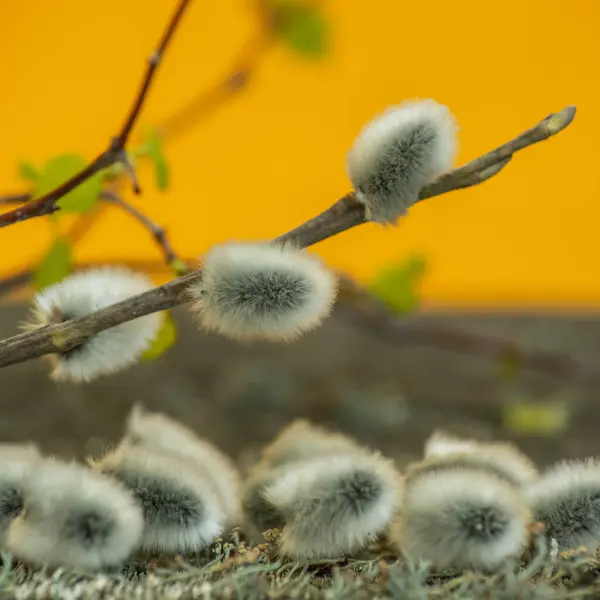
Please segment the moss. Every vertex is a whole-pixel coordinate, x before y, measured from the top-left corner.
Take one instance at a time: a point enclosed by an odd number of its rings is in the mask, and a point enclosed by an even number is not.
[[[139,557],[119,573],[86,575],[57,570],[53,572],[29,569],[24,565],[15,564],[8,555],[4,555],[0,581],[0,598],[80,598],[84,600],[150,598],[186,598],[257,600],[278,597],[318,600],[332,599],[365,600],[373,598],[463,600],[478,598],[493,600],[543,600],[600,597],[600,562],[598,558],[575,552],[549,557],[543,540],[539,539],[531,559],[526,564],[507,566],[504,571],[495,574],[446,572],[437,574],[425,565],[419,565],[391,554],[382,546],[374,546],[361,558],[301,564],[279,560],[274,545],[278,532],[268,532],[265,543],[253,547],[247,546],[236,529],[226,539],[219,539],[205,552],[183,558]]]

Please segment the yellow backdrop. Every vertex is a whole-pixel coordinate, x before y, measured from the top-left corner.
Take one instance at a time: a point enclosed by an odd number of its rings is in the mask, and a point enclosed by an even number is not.
[[[264,59],[248,88],[206,119],[193,122],[166,142],[173,183],[167,193],[155,191],[149,170],[140,173],[145,189],[139,205],[167,228],[179,253],[190,256],[203,253],[214,243],[228,239],[262,239],[277,235],[319,212],[348,190],[344,164],[346,149],[363,123],[388,105],[413,97],[432,97],[450,107],[461,123],[461,163],[507,140],[567,104],[576,104],[579,112],[572,126],[554,139],[521,152],[501,175],[479,187],[434,199],[416,207],[397,229],[365,225],[315,248],[333,265],[366,280],[383,265],[414,251],[426,254],[431,264],[422,289],[430,305],[600,305],[600,115],[600,0],[506,0],[499,5],[473,0],[410,2],[402,0],[328,0],[324,5],[334,31],[329,58],[316,64],[299,59],[278,45]],[[119,127],[139,83],[144,62],[174,7],[175,1],[121,0],[21,0],[3,2],[0,11],[0,45],[2,85],[0,96],[0,191],[20,190],[15,164],[24,158],[39,163],[56,154],[71,150],[92,157]],[[161,122],[224,76],[257,27],[250,0],[194,0],[163,66],[142,117],[141,124]],[[117,211],[109,211],[77,249],[77,260],[160,258],[146,232]],[[41,219],[0,230],[1,276],[32,262],[45,250],[52,236],[48,221]]]

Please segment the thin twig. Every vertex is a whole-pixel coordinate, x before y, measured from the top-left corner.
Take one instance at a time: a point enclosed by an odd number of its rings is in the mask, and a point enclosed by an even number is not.
[[[65,235],[72,245],[81,240],[89,231],[95,223],[98,216],[108,204],[114,204],[129,214],[144,226],[151,234],[162,251],[166,266],[176,270],[177,274],[183,274],[191,263],[188,259],[181,259],[174,251],[167,237],[164,229],[156,224],[152,220],[112,191],[105,189],[100,192],[99,199],[106,203],[98,205],[93,213],[83,215],[72,225]],[[9,293],[28,283],[33,275],[34,270],[26,270],[19,273],[0,280],[0,298]]]
[[[125,266],[137,271],[155,274],[172,274],[172,269],[162,261],[158,261],[131,259],[123,258],[125,259],[109,259],[102,261],[86,261],[73,264],[73,271],[113,265],[118,266]],[[15,292],[20,288],[29,284],[34,275],[34,270],[27,269],[1,280],[0,281],[0,299],[9,294]],[[191,259],[181,259],[185,262],[191,262]]]
[[[96,333],[151,313],[171,308],[191,301],[187,286],[202,279],[202,270],[187,274],[139,295],[73,320],[51,325],[12,337],[0,342],[0,367],[18,363],[48,354],[67,351],[83,343]],[[475,185],[483,170],[489,173],[491,167],[504,161],[516,151],[554,135],[566,127],[574,119],[575,107],[568,107],[542,121],[535,127],[506,144],[486,155],[440,178],[425,188],[421,195],[422,199],[470,185]],[[361,206],[350,193],[320,216],[276,239],[292,241],[301,247],[307,247],[365,221],[364,210],[361,219],[352,220]]]
[[[83,215],[73,223],[64,236],[72,245],[80,241],[90,230],[94,224],[100,212],[104,209],[103,205],[97,207],[90,213]],[[28,269],[0,280],[0,298],[29,283],[34,276],[35,271]]]
[[[125,152],[125,145],[141,111],[157,69],[190,0],[180,0],[177,8],[169,23],[157,48],[149,57],[146,73],[134,102],[119,133],[111,141],[107,149],[100,154],[88,165],[81,171],[53,190],[36,200],[27,203],[9,212],[0,215],[0,227],[5,227],[28,219],[54,213],[61,208],[56,204],[60,199],[79,185],[100,171],[116,163],[121,162],[127,164],[127,156]]]
[[[109,190],[103,190],[100,194],[100,199],[115,205],[128,213],[150,232],[163,253],[165,262],[169,266],[181,261],[171,245],[166,235],[165,229],[159,226],[148,217],[136,208],[122,199],[119,195]]]
[[[21,204],[29,201],[31,197],[31,194],[27,192],[23,193],[18,193],[5,195],[0,197],[0,205],[6,205]]]
[[[183,131],[188,131],[191,123],[207,116],[217,109],[222,107],[226,101],[233,98],[237,93],[246,88],[251,79],[253,74],[258,68],[273,40],[269,33],[262,30],[244,45],[236,59],[230,73],[208,90],[199,95],[180,109],[176,113],[157,125],[157,132],[165,139],[172,137]]]

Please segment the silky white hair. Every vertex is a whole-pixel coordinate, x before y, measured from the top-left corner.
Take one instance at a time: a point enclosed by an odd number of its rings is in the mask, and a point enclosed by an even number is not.
[[[261,541],[261,534],[270,529],[282,529],[285,524],[285,519],[283,514],[269,499],[265,498],[264,492],[269,486],[282,477],[287,467],[271,468],[263,464],[255,466],[250,472],[244,482],[241,494],[241,502],[244,519],[244,529],[251,539],[257,543]]]
[[[240,498],[241,476],[232,460],[211,443],[198,437],[194,431],[165,414],[148,411],[138,402],[133,407],[127,421],[126,440],[158,452],[167,452],[188,460],[199,467],[202,473],[211,478],[219,497],[219,501],[227,517],[227,527],[238,523],[240,516]]]
[[[366,452],[333,455],[305,460],[288,465],[283,474],[264,488],[263,496],[284,518],[285,523],[280,540],[281,551],[286,555],[297,558],[336,557],[359,550],[375,539],[387,529],[393,519],[399,503],[402,485],[401,477],[391,461],[386,459],[376,452]]]
[[[356,441],[344,434],[330,431],[305,419],[296,419],[283,428],[271,443],[264,448],[261,454],[261,464],[266,465],[272,468],[301,460],[332,454],[345,454],[364,450]]]
[[[482,471],[456,468],[422,473],[407,481],[398,519],[392,527],[390,537],[399,545],[401,552],[415,559],[428,561],[438,568],[455,568],[494,569],[501,566],[509,559],[518,558],[524,549],[528,540],[528,526],[531,521],[531,514],[522,492],[518,487],[493,474]]]
[[[238,340],[262,339],[289,341],[318,326],[330,312],[337,292],[337,280],[333,273],[326,269],[318,258],[289,244],[259,243],[229,243],[213,247],[204,259],[202,280],[189,286],[189,293],[195,301],[193,307],[205,328]]]
[[[24,483],[24,511],[10,525],[7,540],[7,548],[18,558],[38,565],[61,566],[74,569],[93,570],[118,567],[135,551],[140,540],[143,526],[142,512],[133,495],[119,483],[76,463],[66,463],[50,457],[37,462]]]
[[[437,460],[447,463],[454,462],[457,466],[462,462],[467,465],[474,466],[478,465],[487,466],[498,475],[507,478],[516,484],[522,486],[526,485],[535,480],[539,475],[538,470],[530,459],[513,444],[502,442],[480,442],[475,440],[456,437],[440,430],[433,433],[425,443],[425,458],[424,465],[429,462],[434,465]]]
[[[41,459],[41,454],[37,446],[32,443],[19,444],[15,443],[1,443],[0,448],[0,545],[4,544],[9,526],[12,522],[21,512],[23,508],[23,488],[26,480],[37,461]]]
[[[151,552],[158,551],[182,553],[200,550],[210,544],[212,540],[223,532],[226,517],[213,482],[188,460],[181,460],[176,456],[123,442],[115,449],[110,451],[98,460],[88,459],[93,469],[115,478],[133,492],[142,508],[144,520],[144,528],[140,545],[142,550]]]
[[[135,296],[152,288],[152,282],[143,275],[124,268],[107,266],[79,272],[69,276],[35,294],[31,320],[21,325],[24,330],[32,330],[47,325],[85,316],[92,312]],[[51,377],[57,381],[89,382],[100,376],[115,373],[135,363],[157,335],[162,322],[162,313],[156,312],[118,325],[95,334],[81,345],[63,353],[48,355],[52,365]]]
[[[389,108],[366,125],[359,134],[347,156],[347,171],[355,190],[357,200],[365,205],[367,217],[374,222],[394,224],[418,199],[420,190],[436,176],[450,169],[457,151],[457,123],[448,108],[431,99],[404,102],[398,106]]]
[[[600,462],[596,459],[562,461],[544,472],[538,480],[531,483],[525,491],[535,519],[544,523],[546,536],[556,539],[560,551],[575,549],[584,546],[593,553],[600,547]]]

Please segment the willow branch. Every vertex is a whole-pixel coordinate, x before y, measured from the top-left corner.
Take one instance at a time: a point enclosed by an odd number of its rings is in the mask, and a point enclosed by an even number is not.
[[[108,266],[126,266],[134,270],[147,273],[160,274],[172,274],[172,270],[164,262],[160,261],[133,259],[124,258],[122,259],[109,259],[101,261],[88,261],[78,262],[73,265],[73,271]],[[30,269],[26,269],[3,279],[0,282],[0,299],[7,295],[16,291],[30,283],[34,275],[34,270]],[[191,259],[181,259],[185,262],[191,262]]]
[[[195,271],[139,295],[73,320],[47,326],[34,331],[21,334],[0,342],[0,367],[21,362],[48,354],[67,351],[81,344],[98,332],[151,313],[175,307],[191,300],[187,290],[188,286],[202,278],[202,271]],[[533,128],[507,143],[462,167],[445,174],[423,189],[420,199],[425,199],[482,182],[499,172],[506,164],[513,153],[535,143],[542,141],[563,130],[574,119],[575,107],[569,107],[546,118]],[[279,237],[273,241],[292,241],[304,248],[365,222],[364,208],[351,192],[323,213],[297,228]]]
[[[148,230],[163,253],[165,264],[170,265],[182,262],[174,250],[167,236],[164,228],[158,225],[142,212],[124,200],[114,192],[107,190],[103,190],[100,194],[100,199],[110,203],[118,207],[126,212],[141,224],[144,228]]]
[[[139,90],[132,106],[119,133],[112,139],[107,149],[100,154],[88,165],[81,171],[56,188],[35,201],[31,201],[13,210],[0,215],[0,227],[11,225],[28,219],[50,214],[59,210],[58,201],[68,193],[100,171],[118,162],[129,165],[125,149],[126,144],[147,97],[156,72],[161,62],[170,42],[190,0],[180,0],[179,4],[168,25],[157,48],[149,57],[146,72]]]
[[[8,194],[0,197],[0,205],[6,205],[21,204],[27,202],[31,199],[31,194],[27,192],[22,193]]]
[[[461,167],[452,170],[442,175],[421,190],[419,201],[447,193],[455,190],[462,189],[483,183],[500,172],[510,161],[514,153],[527,147],[552,137],[567,127],[575,117],[576,109],[573,105],[550,115],[535,126],[508,142]],[[363,207],[353,193],[349,193],[321,214],[289,232],[278,237],[278,241],[301,240],[302,245],[307,246],[317,243],[368,221]]]
[[[172,248],[164,229],[155,223],[147,216],[112,191],[105,189],[100,192],[99,199],[103,202],[96,207],[93,213],[83,215],[70,227],[65,236],[72,245],[80,241],[89,231],[104,208],[110,204],[117,206],[126,212],[148,230],[163,253],[165,266],[175,269],[179,275],[187,271],[191,261],[179,257]],[[33,276],[34,270],[25,270],[0,281],[0,298],[27,284]]]
[[[263,28],[245,44],[233,62],[233,66],[229,73],[209,89],[198,95],[172,115],[157,125],[157,130],[164,139],[168,139],[188,130],[194,122],[210,115],[216,110],[224,106],[227,101],[233,98],[241,91],[246,88],[273,42],[273,37],[267,29]]]

